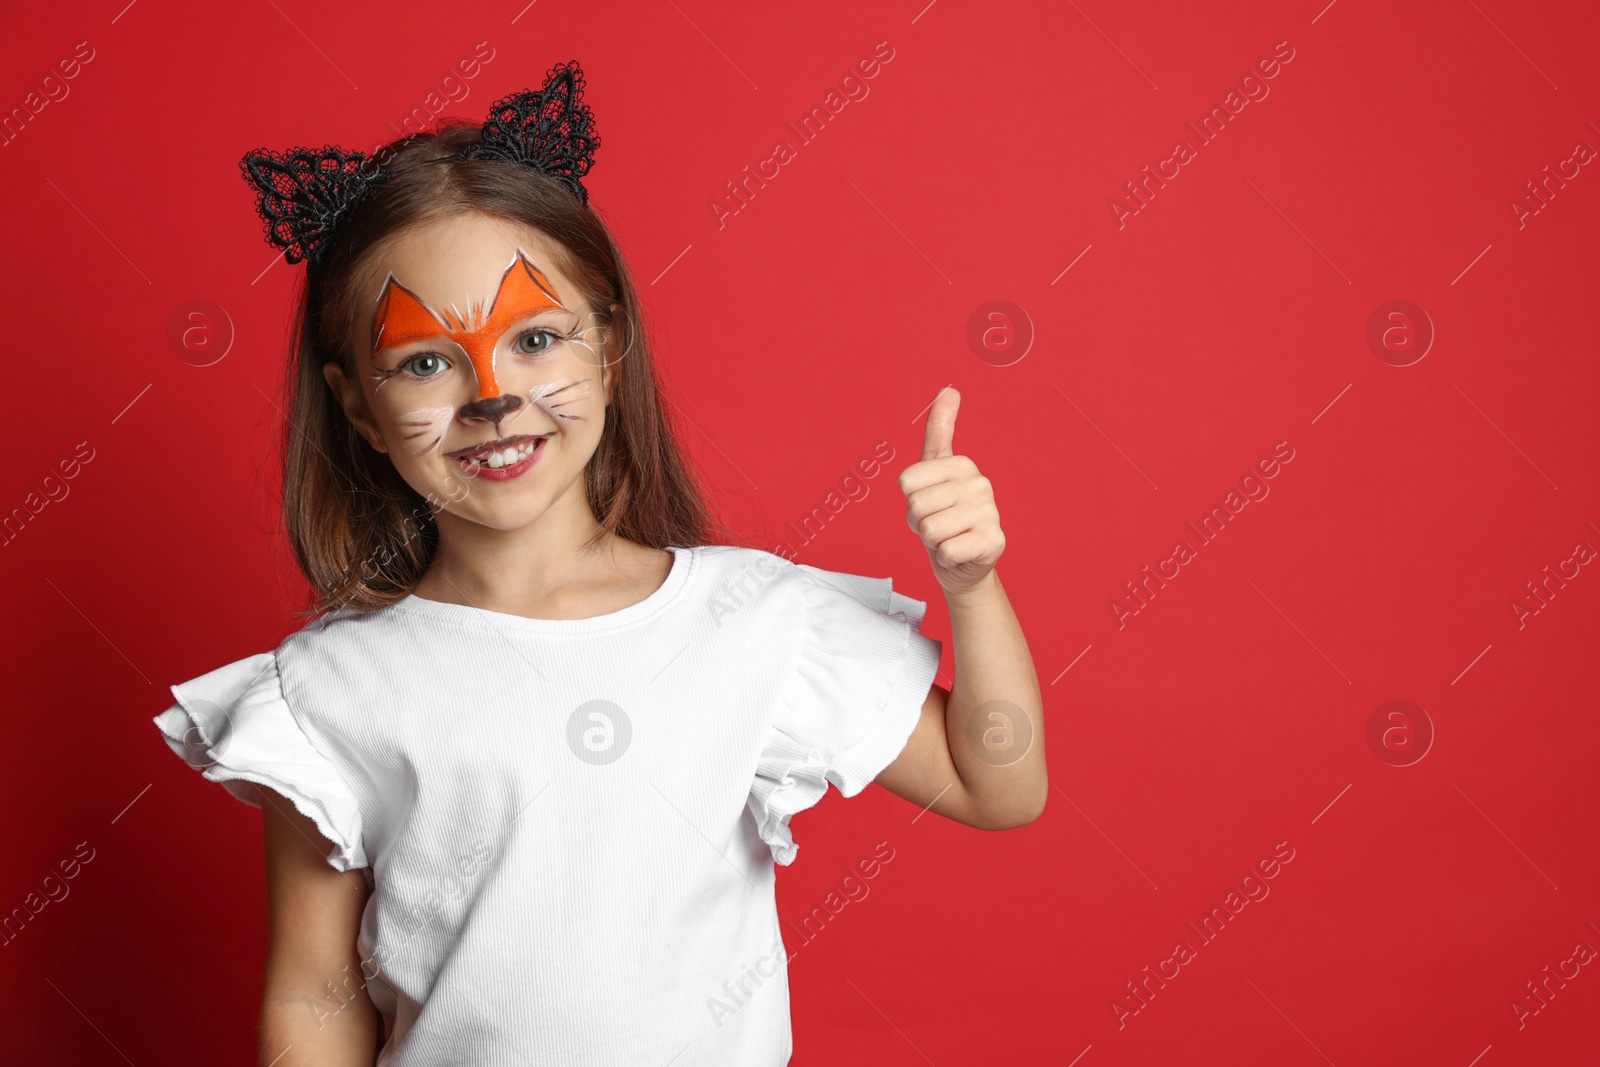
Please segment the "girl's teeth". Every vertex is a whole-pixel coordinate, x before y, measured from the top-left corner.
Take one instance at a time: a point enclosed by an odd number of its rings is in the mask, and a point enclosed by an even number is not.
[[[518,447],[489,453],[484,465],[492,469],[497,469],[514,464],[531,456],[534,450],[534,445],[525,445]]]

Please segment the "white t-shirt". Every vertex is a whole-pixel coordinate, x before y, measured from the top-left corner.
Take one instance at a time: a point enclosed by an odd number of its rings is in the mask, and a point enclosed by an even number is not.
[[[540,620],[414,597],[365,615],[334,611],[288,637],[280,645],[171,688],[178,702],[154,719],[173,751],[242,801],[260,807],[259,783],[284,794],[335,844],[326,860],[338,870],[361,869],[371,890],[357,942],[368,994],[385,1019],[387,1038],[376,1067],[637,1065],[779,1067],[792,1053],[786,962],[774,899],[775,867],[796,857],[788,821],[834,787],[853,797],[903,750],[937,671],[943,644],[918,632],[926,604],[892,591],[892,580],[826,571],[759,550],[722,545],[678,548],[666,583],[642,601],[606,615],[574,620]]]

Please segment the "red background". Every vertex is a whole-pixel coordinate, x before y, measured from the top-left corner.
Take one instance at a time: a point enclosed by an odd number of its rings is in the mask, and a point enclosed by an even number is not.
[[[151,723],[172,684],[278,643],[302,597],[272,507],[276,386],[294,274],[264,241],[236,160],[255,146],[376,145],[484,40],[494,53],[450,112],[471,117],[567,57],[582,61],[603,142],[588,187],[632,261],[683,435],[734,526],[818,566],[882,576],[930,605],[926,631],[949,642],[948,618],[892,476],[919,456],[924,408],[947,382],[963,392],[955,443],[993,480],[1009,544],[999,570],[1028,636],[1046,698],[1052,803],[1035,825],[991,835],[927,815],[878,788],[798,818],[804,857],[779,878],[784,919],[797,921],[883,840],[896,857],[813,941],[791,937],[795,1064],[1591,1064],[1600,1053],[1600,966],[1587,965],[1519,1028],[1510,1002],[1583,942],[1600,949],[1594,646],[1600,579],[1587,565],[1520,628],[1509,602],[1582,541],[1598,548],[1594,311],[1600,176],[1591,162],[1520,226],[1509,203],[1581,141],[1600,148],[1594,10],[1578,3],[1076,4],[657,2],[367,6],[281,1],[241,8],[113,2],[12,8],[0,47],[0,108],[17,107],[85,39],[95,56],[0,152],[11,333],[2,406],[14,449],[0,469],[0,508],[9,513],[85,440],[95,457],[3,547],[9,720],[0,909],[18,907],[85,840],[94,858],[2,951],[5,1062],[247,1063],[254,1053],[265,916],[259,816],[175,760]],[[1108,603],[1283,440],[1295,455],[1220,535],[1120,628]],[[1421,306],[1437,336],[1419,363],[1394,367],[1367,345],[1368,317],[1394,298]],[[1393,698],[1421,706],[1437,736],[1419,763],[1394,767],[1367,743],[1368,718]],[[224,359],[199,368],[167,344],[168,317],[196,298],[220,304],[236,334]],[[979,357],[965,339],[974,309],[995,298],[1019,304],[1035,336],[1023,359]],[[1187,131],[1283,40],[1295,55],[1211,145]],[[1211,945],[1189,930],[1281,841],[1295,856]],[[895,55],[811,145],[788,130],[883,40]],[[791,531],[882,440],[896,459],[809,544]],[[1119,229],[1108,202],[1182,137],[1199,155]],[[711,200],[782,138],[798,155],[719,228]],[[1198,956],[1120,1027],[1111,1002],[1182,938]]]

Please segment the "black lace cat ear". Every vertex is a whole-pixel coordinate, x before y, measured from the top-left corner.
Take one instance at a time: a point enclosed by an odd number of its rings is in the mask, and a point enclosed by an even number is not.
[[[539,90],[526,89],[494,102],[482,127],[483,143],[470,145],[459,154],[462,159],[496,159],[530,165],[563,183],[586,205],[589,195],[579,180],[592,168],[594,153],[600,144],[590,108],[581,100],[585,77],[575,60],[552,67]]]
[[[338,222],[375,186],[393,175],[386,171],[365,169],[366,154],[329,145],[320,148],[296,147],[279,154],[265,148],[246,153],[239,162],[245,178],[257,192],[256,209],[265,222],[267,241],[286,251],[285,260],[291,264],[304,260],[317,265]]]

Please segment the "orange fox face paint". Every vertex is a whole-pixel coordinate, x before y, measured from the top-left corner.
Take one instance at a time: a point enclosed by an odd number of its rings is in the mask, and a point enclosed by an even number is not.
[[[525,528],[553,507],[584,506],[588,466],[605,432],[616,356],[613,349],[633,333],[618,317],[614,293],[586,291],[582,275],[567,275],[561,243],[532,225],[469,209],[457,214],[401,226],[386,240],[356,280],[361,287],[352,319],[338,323],[352,347],[322,369],[326,383],[369,448],[383,456],[406,486],[437,509],[439,537],[474,524],[503,532]]]
[[[518,320],[547,310],[567,310],[555,295],[552,284],[520,248],[505,271],[495,294],[485,304],[469,305],[464,314],[453,306],[443,313],[433,310],[389,274],[379,294],[372,330],[374,356],[387,349],[443,337],[457,345],[466,353],[476,377],[480,400],[502,395],[494,371],[496,341]]]

